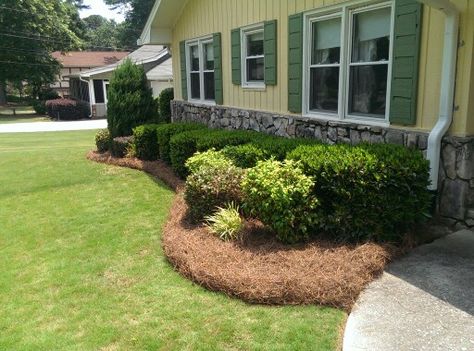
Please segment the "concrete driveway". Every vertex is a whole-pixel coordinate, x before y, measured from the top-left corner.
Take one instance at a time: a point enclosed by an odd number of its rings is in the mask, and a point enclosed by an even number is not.
[[[437,351],[474,351],[474,233],[466,229],[418,248],[405,257],[391,264],[381,278],[371,283],[361,295],[348,320],[345,331],[343,351],[363,350],[394,351],[416,350]]]
[[[0,124],[0,133],[11,133],[34,132],[66,131],[100,129],[107,128],[107,120],[103,119],[98,120],[92,120],[70,121],[39,122],[25,123]]]

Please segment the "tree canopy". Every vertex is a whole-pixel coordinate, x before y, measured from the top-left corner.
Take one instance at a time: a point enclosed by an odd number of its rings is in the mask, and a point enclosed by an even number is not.
[[[133,48],[137,47],[137,41],[145,25],[155,1],[156,0],[105,0],[105,3],[113,9],[119,9],[125,13],[125,22],[121,26],[118,39],[122,47],[129,47]]]
[[[59,69],[59,63],[53,59],[50,53],[59,50],[64,51],[77,48],[81,41],[78,35],[79,31],[74,24],[75,19],[71,17],[72,12],[71,5],[61,0],[21,0],[3,0],[0,4],[0,104],[5,103],[5,85],[6,81],[18,82],[25,81],[34,86],[53,81]]]

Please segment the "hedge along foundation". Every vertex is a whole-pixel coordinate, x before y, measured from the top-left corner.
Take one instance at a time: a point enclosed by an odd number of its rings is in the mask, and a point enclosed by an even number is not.
[[[421,150],[426,158],[428,142],[428,133],[419,131],[364,125],[339,121],[330,121],[291,115],[285,115],[253,110],[249,110],[219,106],[210,106],[175,100],[172,104],[172,122],[194,122],[203,123],[212,128],[253,130],[269,134],[292,138],[297,137],[314,138],[329,144],[342,143],[357,144],[361,142],[378,143],[391,143]],[[474,137],[462,137],[445,136],[442,141],[441,150],[442,158],[439,166],[438,199],[436,206],[436,214],[450,224],[465,227],[474,227]]]

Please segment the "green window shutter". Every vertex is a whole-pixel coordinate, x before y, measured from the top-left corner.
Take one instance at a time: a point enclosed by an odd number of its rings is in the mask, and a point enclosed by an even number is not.
[[[183,100],[187,100],[188,99],[187,92],[187,80],[186,59],[186,52],[185,41],[181,41],[180,44],[180,54],[181,74],[181,80],[182,96]]]
[[[422,4],[415,0],[395,0],[395,12],[394,35],[391,91],[390,102],[390,122],[403,125],[412,125],[416,123],[417,98],[420,48],[422,9]]]
[[[241,85],[241,32],[240,28],[231,30],[231,49],[232,71],[232,83],[237,85]]]
[[[271,21],[266,21],[264,24],[264,44],[265,66],[265,84],[270,85],[277,85],[277,23],[276,19]]]
[[[303,49],[303,13],[301,13],[289,16],[289,24],[288,43],[289,47],[288,60],[288,108],[290,112],[298,113],[302,113],[302,93]]]
[[[214,61],[214,70],[215,92],[215,100],[216,104],[221,105],[223,104],[223,88],[222,65],[222,58],[221,37],[221,33],[214,33],[213,36]]]

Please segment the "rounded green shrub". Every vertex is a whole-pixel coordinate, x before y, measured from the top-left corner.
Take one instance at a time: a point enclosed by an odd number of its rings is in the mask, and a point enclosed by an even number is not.
[[[233,162],[229,159],[220,151],[216,151],[215,149],[213,149],[203,152],[198,152],[188,159],[185,164],[190,174],[196,173],[201,167],[230,167],[234,166]]]
[[[265,160],[269,158],[269,154],[263,150],[263,149],[252,143],[234,146],[228,146],[222,149],[222,153],[228,158],[232,160],[236,166],[243,168],[250,168],[254,167],[257,163],[259,161]]]
[[[279,240],[286,243],[294,243],[303,241],[309,238],[311,230],[316,226],[318,201],[312,192],[313,184],[312,178],[305,175],[296,162],[290,161],[283,161],[270,160],[266,161],[259,161],[256,166],[248,171],[242,183],[242,187],[244,195],[244,209],[251,215],[259,219],[275,231]]]
[[[106,129],[102,129],[97,132],[95,136],[95,141],[98,153],[103,153],[109,151],[111,141],[110,132]]]
[[[154,161],[158,159],[159,153],[157,135],[157,129],[159,125],[155,124],[147,124],[133,128],[133,134],[134,140],[132,145],[134,156],[142,160]]]
[[[48,112],[47,111],[44,100],[33,100],[32,105],[33,108],[36,114],[40,115],[44,115]]]
[[[112,156],[119,158],[122,158],[128,155],[131,150],[133,142],[133,136],[129,136],[125,137],[117,137],[112,139],[111,144],[111,152]]]
[[[201,129],[207,129],[205,125],[197,123],[170,123],[166,124],[161,124],[158,126],[156,131],[157,135],[158,146],[160,158],[165,162],[169,164],[171,163],[170,148],[170,139],[175,135],[187,131]]]
[[[108,127],[112,137],[125,136],[131,135],[134,127],[157,119],[157,107],[147,80],[145,72],[142,66],[136,65],[130,60],[126,59],[114,72],[110,81],[108,93],[107,118],[108,122]]]
[[[171,102],[174,98],[174,92],[173,88],[167,88],[163,90],[162,90],[158,98],[160,120],[165,123],[170,123],[171,121]]]
[[[396,145],[380,144],[364,145],[354,147],[347,145],[334,145],[300,146],[288,155],[290,159],[299,161],[305,173],[315,179],[314,195],[320,200],[320,219],[321,229],[338,240],[353,241],[369,240],[386,241],[399,241],[406,230],[416,222],[424,218],[430,208],[430,195],[427,189],[429,182],[429,165],[420,152]]]
[[[191,174],[187,177],[184,197],[188,205],[190,218],[196,222],[215,212],[216,208],[221,207],[228,203],[232,202],[238,205],[242,202],[241,182],[245,171],[231,164],[227,164],[221,160],[208,155],[209,159],[198,167],[194,173]]]

